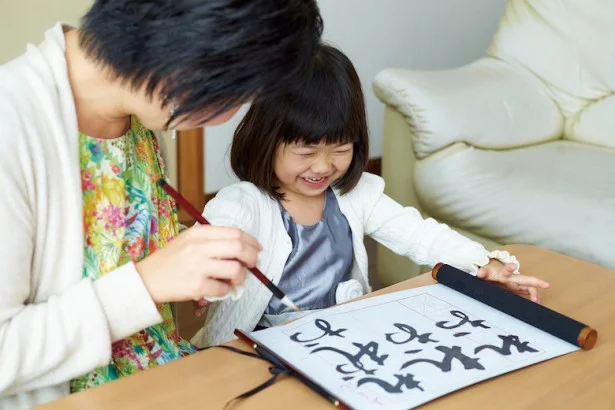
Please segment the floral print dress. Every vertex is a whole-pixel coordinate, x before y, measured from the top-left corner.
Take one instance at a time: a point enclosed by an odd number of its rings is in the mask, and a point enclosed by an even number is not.
[[[152,132],[143,126],[133,116],[130,130],[123,136],[111,140],[96,139],[80,133],[79,139],[85,239],[83,276],[95,280],[112,270],[131,261],[137,262],[166,244],[178,234],[178,219],[174,201],[155,183],[158,178],[166,176],[163,160],[160,156],[158,143]],[[113,344],[111,363],[71,381],[71,392],[79,391],[177,359],[195,351],[193,346],[179,337],[174,322],[170,304],[159,304],[158,309],[163,319],[162,323],[146,329]]]

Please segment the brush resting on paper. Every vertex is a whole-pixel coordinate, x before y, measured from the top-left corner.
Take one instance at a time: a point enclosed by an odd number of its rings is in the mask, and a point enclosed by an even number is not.
[[[158,184],[193,218],[202,225],[209,225],[209,222],[203,217],[199,211],[195,208],[178,192],[163,179],[159,179]],[[254,274],[258,280],[262,283],[285,305],[298,312],[301,311],[297,305],[292,301],[256,267],[247,269]]]

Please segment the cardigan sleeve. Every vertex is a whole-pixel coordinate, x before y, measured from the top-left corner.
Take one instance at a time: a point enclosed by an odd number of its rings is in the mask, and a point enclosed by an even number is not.
[[[203,214],[210,224],[217,226],[233,227],[238,228],[256,238],[259,226],[259,214],[255,199],[251,195],[251,191],[258,189],[251,184],[245,182],[241,182],[224,188],[218,192],[216,196],[207,203],[205,208]]]
[[[441,262],[445,263],[472,274],[476,273],[477,268],[489,263],[489,253],[481,244],[467,238],[453,230],[445,224],[439,223],[431,218],[423,218],[417,209],[403,206],[392,199],[384,193],[384,181],[379,177],[365,173],[359,184],[352,193],[356,195],[353,201],[360,200],[363,205],[365,233],[396,253],[408,257],[416,263],[433,267],[436,263]]]
[[[60,384],[108,363],[111,357],[111,343],[162,320],[133,264],[124,265],[97,281],[81,278],[81,272],[55,271],[46,266],[35,272],[33,266],[37,250],[62,246],[63,238],[59,237],[49,241],[37,234],[36,218],[37,208],[33,186],[37,182],[28,168],[29,157],[24,133],[14,109],[3,97],[0,88],[0,185],[2,192],[0,203],[0,260],[2,264],[0,271],[0,397],[27,392],[39,388]],[[47,283],[47,287],[63,289],[47,299],[36,303],[38,290],[35,285],[42,282]],[[49,261],[48,266],[54,265],[55,261]]]
[[[260,287],[255,277],[247,274],[245,283],[233,288],[228,294],[221,298],[207,298],[214,303],[208,306],[206,319],[202,328],[196,333],[191,342],[200,348],[223,343],[234,338],[233,330],[249,316],[254,313],[253,305],[258,299],[254,294]],[[251,235],[257,237],[260,222],[259,211],[256,198],[251,194],[262,195],[254,185],[245,182],[241,182],[226,187],[219,191],[215,197],[207,203],[203,215],[212,225],[238,228]]]
[[[248,193],[252,189],[257,189],[250,184],[244,183],[239,183],[222,189],[215,197],[207,203],[203,215],[211,225],[237,228],[253,236],[258,232],[258,209],[254,201]],[[245,282],[241,284],[232,286],[227,294],[220,297],[207,297],[206,299],[211,302],[221,301],[229,298],[234,301],[242,297],[246,285]]]

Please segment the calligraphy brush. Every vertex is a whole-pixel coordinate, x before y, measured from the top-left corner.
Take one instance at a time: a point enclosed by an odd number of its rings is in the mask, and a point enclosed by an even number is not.
[[[208,225],[209,223],[186,199],[163,179],[159,179],[158,183],[188,214],[198,222],[203,225]],[[273,283],[257,268],[248,268],[250,272],[252,272],[260,282],[264,284],[283,304],[296,311],[300,311],[299,307],[294,303]]]

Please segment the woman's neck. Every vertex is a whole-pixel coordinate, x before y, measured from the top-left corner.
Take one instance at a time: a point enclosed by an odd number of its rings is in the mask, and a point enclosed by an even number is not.
[[[121,87],[115,82],[111,80],[106,70],[86,57],[84,51],[79,44],[79,31],[74,29],[65,33],[66,43],[66,57],[69,81],[72,89],[76,111],[79,131],[91,137],[106,139],[116,138],[125,134],[130,126],[130,116],[124,108],[125,94]]]

